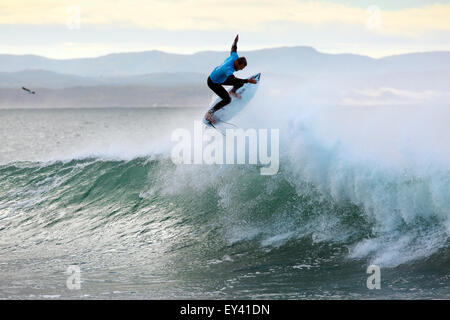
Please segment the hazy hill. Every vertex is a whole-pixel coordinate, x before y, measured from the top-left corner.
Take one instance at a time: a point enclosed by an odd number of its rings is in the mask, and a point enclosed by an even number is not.
[[[239,55],[248,57],[248,73],[259,72],[268,72],[286,74],[295,74],[301,76],[310,76],[325,73],[343,72],[347,73],[360,74],[371,72],[396,72],[425,71],[433,69],[450,69],[450,52],[439,52],[417,53],[394,56],[378,59],[352,54],[326,54],[309,47],[284,47],[249,51],[238,51]],[[157,73],[169,73],[180,72],[209,74],[211,70],[228,56],[229,51],[219,52],[206,51],[188,55],[166,53],[159,51],[147,51],[132,53],[118,53],[92,58],[59,60],[30,55],[0,55],[0,72],[15,72],[30,69],[36,69],[87,77],[106,77],[127,76]]]
[[[30,55],[0,55],[0,108],[27,107],[83,107],[174,106],[192,105],[205,106],[209,103],[213,94],[206,86],[206,79],[211,70],[229,55],[229,51],[219,52],[205,51],[189,55],[173,54],[156,51],[130,53],[120,53],[91,58],[59,60]],[[386,92],[399,92],[391,89],[399,89],[411,92],[428,90],[427,95],[435,95],[434,91],[449,92],[450,86],[450,52],[434,52],[405,54],[378,59],[352,54],[326,54],[309,47],[285,47],[244,52],[238,51],[240,55],[248,57],[248,67],[235,75],[242,78],[257,72],[263,72],[263,80],[270,90],[279,91],[287,86],[297,94],[296,90],[302,90],[317,96],[330,95],[331,91],[339,92],[343,91],[350,92],[356,89],[380,88]],[[30,95],[21,90],[22,85],[37,91],[37,95]]]
[[[158,73],[129,76],[90,77],[65,74],[43,70],[25,70],[16,72],[0,72],[0,88],[13,88],[25,86],[27,87],[52,88],[63,88],[83,86],[142,86],[169,87],[189,85],[198,85],[206,83],[207,75],[198,73]]]
[[[132,86],[109,87],[105,86],[95,86],[93,87],[76,87],[59,89],[35,88],[36,94],[28,94],[19,88],[0,88],[0,108],[14,108],[18,107],[25,108],[72,108],[103,107],[144,107],[167,106],[179,107],[184,106],[201,106],[206,107],[210,100],[211,95],[208,89],[203,86],[194,86],[164,87]]]

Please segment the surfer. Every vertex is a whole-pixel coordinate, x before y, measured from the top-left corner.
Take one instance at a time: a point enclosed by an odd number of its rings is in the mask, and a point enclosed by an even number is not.
[[[211,108],[205,115],[205,119],[214,124],[216,121],[212,114],[222,108],[231,102],[230,94],[237,98],[242,98],[236,91],[246,83],[257,84],[256,80],[252,78],[248,79],[241,79],[237,78],[232,74],[236,71],[243,70],[247,65],[246,57],[239,57],[237,53],[237,49],[238,35],[237,35],[232,45],[230,56],[220,65],[215,68],[207,79],[207,86],[213,91],[222,99]],[[222,86],[234,86],[229,92]]]

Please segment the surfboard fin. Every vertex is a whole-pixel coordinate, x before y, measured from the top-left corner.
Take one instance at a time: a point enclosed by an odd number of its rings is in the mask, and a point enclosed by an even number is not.
[[[231,125],[232,126],[236,128],[238,128],[238,126],[234,124],[228,122],[222,121],[220,121],[220,122]]]

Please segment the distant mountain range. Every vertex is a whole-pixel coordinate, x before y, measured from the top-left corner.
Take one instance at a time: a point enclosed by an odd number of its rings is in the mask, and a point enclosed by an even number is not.
[[[42,70],[84,77],[118,77],[142,75],[157,73],[191,73],[207,75],[228,56],[229,52],[218,52],[206,51],[188,55],[166,53],[159,51],[147,51],[132,53],[118,53],[92,58],[58,60],[32,55],[0,55],[0,72],[17,72],[27,70]],[[406,54],[376,59],[365,56],[350,54],[330,54],[322,53],[310,47],[282,47],[280,48],[266,49],[250,51],[238,51],[239,55],[247,57],[248,63],[247,73],[265,72],[303,76],[315,75],[319,73],[332,73],[339,72],[359,74],[378,72],[397,72],[426,71],[440,69],[450,69],[450,52],[431,52]]]
[[[11,88],[20,87],[24,85],[37,88],[53,88],[58,89],[62,88],[86,86],[141,86],[164,87],[171,87],[183,85],[198,85],[206,83],[207,74],[183,72],[177,73],[157,73],[127,76],[91,77],[68,74],[64,74],[51,71],[41,70],[29,70],[13,72],[0,72],[0,88]]]
[[[94,86],[90,87],[76,87],[57,89],[42,88],[36,91],[35,95],[25,93],[21,88],[0,88],[0,109],[5,108],[89,108],[93,107],[97,108],[110,107],[159,107],[163,106],[182,107],[191,107],[200,106],[205,107],[209,102],[211,95],[207,88],[199,86],[157,87],[143,86],[122,86],[118,87],[100,86]]]
[[[205,85],[208,74],[229,55],[229,52],[218,52],[206,51],[188,55],[165,53],[158,50],[132,53],[119,53],[90,58],[59,60],[33,55],[10,55],[0,54],[0,107],[29,106],[64,106],[68,107],[89,106],[133,106],[178,105],[204,105],[210,102],[212,93]],[[310,47],[283,47],[250,51],[238,51],[239,55],[248,57],[248,68],[235,74],[243,78],[261,71],[267,80],[270,76],[273,82],[278,83],[278,79],[287,79],[291,82],[318,81],[327,81],[333,86],[344,85],[345,81],[376,87],[393,87],[411,90],[450,90],[450,52],[431,52],[404,54],[377,59],[353,54],[330,54],[322,53]],[[36,96],[31,97],[19,90],[23,86],[38,90]]]

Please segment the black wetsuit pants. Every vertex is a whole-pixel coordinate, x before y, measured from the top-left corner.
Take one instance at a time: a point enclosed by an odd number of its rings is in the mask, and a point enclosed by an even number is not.
[[[222,108],[231,102],[231,98],[229,94],[223,85],[229,86],[233,86],[232,91],[234,92],[249,81],[246,79],[242,79],[236,78],[232,75],[230,75],[225,82],[221,83],[215,83],[208,77],[207,83],[208,87],[216,93],[222,100],[220,101],[214,106],[210,110],[210,112],[213,113]]]

